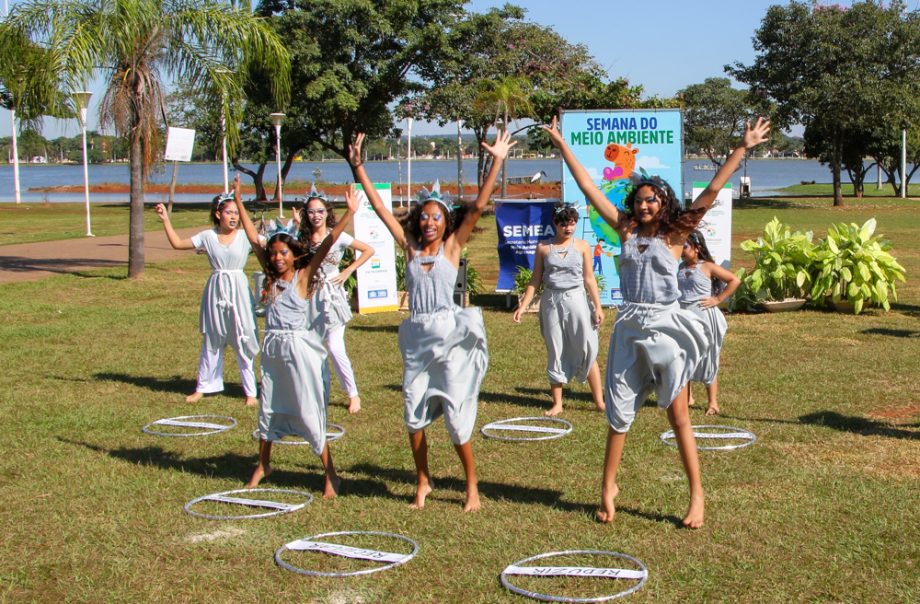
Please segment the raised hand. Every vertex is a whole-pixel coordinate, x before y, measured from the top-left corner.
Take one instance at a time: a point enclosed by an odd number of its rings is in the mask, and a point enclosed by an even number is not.
[[[354,185],[348,187],[345,193],[345,199],[348,210],[351,214],[355,214],[360,207],[360,200]],[[363,134],[358,136],[363,138]]]
[[[348,159],[351,166],[356,167],[360,166],[362,164],[361,155],[363,141],[365,137],[365,133],[358,133],[353,144],[349,145],[349,154]]]
[[[555,147],[560,148],[566,143],[558,127],[558,122],[557,117],[554,116],[550,124],[551,125],[542,125],[541,128],[547,133]]]
[[[234,200],[239,208],[241,201],[241,193],[240,176],[238,172],[234,178],[233,182],[233,186]]]
[[[156,213],[160,221],[165,222],[163,223],[169,222],[169,218],[168,213],[166,208],[163,203],[158,203],[155,208]]]
[[[746,149],[750,149],[762,143],[768,139],[770,130],[770,121],[759,116],[753,128],[748,121],[742,141],[742,143]]]
[[[493,144],[489,145],[484,142],[480,144],[484,149],[490,153],[495,159],[500,161],[505,159],[511,147],[517,144],[517,141],[511,141],[511,135],[507,130],[498,134]]]

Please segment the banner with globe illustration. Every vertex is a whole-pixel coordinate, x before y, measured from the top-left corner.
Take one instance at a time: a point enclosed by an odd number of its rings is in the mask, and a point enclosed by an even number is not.
[[[562,111],[561,116],[561,131],[572,151],[610,202],[618,208],[623,210],[631,175],[644,173],[660,176],[671,185],[679,199],[683,200],[681,167],[682,157],[682,122],[680,110],[676,109],[656,110],[604,110]],[[575,236],[587,241],[592,248],[594,272],[603,275],[602,305],[619,305],[622,301],[618,268],[621,248],[619,236],[587,202],[568,169],[563,165],[562,200],[578,206],[582,219]]]

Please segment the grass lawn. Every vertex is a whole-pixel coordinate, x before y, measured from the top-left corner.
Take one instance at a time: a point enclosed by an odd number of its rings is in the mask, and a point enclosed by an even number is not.
[[[920,344],[920,203],[895,200],[849,200],[845,209],[833,209],[827,199],[746,201],[733,212],[736,267],[751,263],[737,247],[773,217],[821,236],[832,221],[862,222],[873,216],[909,275],[892,310],[853,316],[810,310],[774,315],[731,315],[720,375],[722,416],[712,421],[695,408],[693,422],[733,425],[756,432],[758,443],[741,451],[700,453],[708,507],[705,527],[695,532],[678,528],[688,492],[677,452],[657,438],[668,427],[665,414],[651,407],[642,411],[630,434],[621,471],[617,518],[610,527],[595,523],[607,423],[580,384],[567,391],[565,418],[574,424],[573,433],[555,442],[509,443],[473,437],[484,509],[464,515],[462,470],[440,420],[428,430],[435,490],[423,512],[408,509],[415,476],[402,419],[397,313],[354,318],[346,333],[365,409],[348,417],[343,394],[334,382],[329,417],[348,432],[331,447],[344,481],[343,494],[333,502],[318,499],[323,484],[319,460],[303,447],[275,447],[275,471],[266,486],[306,489],[318,498],[306,509],[276,518],[233,522],[201,520],[183,513],[182,504],[197,496],[241,487],[256,462],[256,410],[244,408],[233,356],[226,366],[227,392],[192,406],[180,401],[193,389],[200,341],[196,332],[199,295],[209,270],[204,259],[191,254],[179,261],[149,265],[143,279],[128,281],[119,269],[1,286],[0,419],[6,434],[0,464],[0,521],[3,531],[0,565],[0,601],[431,602],[523,602],[502,588],[497,575],[511,562],[543,552],[570,549],[614,550],[636,556],[650,568],[649,582],[629,599],[640,602],[914,602],[920,600]],[[497,305],[484,307],[491,356],[476,425],[503,418],[539,414],[549,406],[543,345],[534,315],[516,327],[509,313]],[[392,571],[347,579],[308,578],[279,569],[271,559],[276,547],[300,537],[345,529],[406,534],[422,546],[416,559]],[[198,438],[158,438],[140,432],[152,420],[194,413],[232,415],[240,426],[223,434]],[[483,231],[470,243],[472,262],[491,286],[497,273],[494,222],[483,218]],[[528,580],[519,584],[585,597],[618,591],[609,580]],[[207,224],[204,210],[181,212],[182,226]],[[614,312],[602,327],[602,368]],[[368,547],[393,548],[392,543],[365,543]],[[315,556],[303,563],[330,566]],[[46,217],[64,211],[56,204]]]

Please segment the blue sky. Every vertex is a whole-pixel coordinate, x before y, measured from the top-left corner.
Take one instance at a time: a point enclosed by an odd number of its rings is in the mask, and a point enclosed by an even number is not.
[[[725,77],[723,66],[738,61],[749,65],[755,57],[751,39],[769,5],[788,3],[778,0],[651,0],[639,1],[607,0],[521,0],[515,3],[527,9],[527,19],[551,26],[570,42],[584,44],[612,78],[625,77],[633,84],[643,85],[645,96],[670,96],[687,85],[701,82],[709,77]],[[55,124],[56,120],[46,120],[45,136],[74,135],[80,133],[74,119],[71,124]],[[482,12],[506,2],[489,0],[473,0],[467,4],[470,10]],[[8,136],[10,131],[9,113],[0,109],[0,136]],[[415,124],[413,133],[426,134],[444,131],[435,125]],[[88,125],[92,130],[97,124],[95,111],[99,93],[92,102]],[[920,0],[910,0],[907,5],[912,9],[920,8]],[[851,1],[835,2],[850,6]]]

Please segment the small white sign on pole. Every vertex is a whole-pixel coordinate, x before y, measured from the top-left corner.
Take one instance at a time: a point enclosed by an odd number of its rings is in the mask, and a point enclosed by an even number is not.
[[[732,222],[731,220],[733,199],[732,194],[732,186],[730,182],[720,190],[714,203],[698,226],[698,230],[703,234],[708,248],[715,262],[715,263],[730,271]],[[693,182],[693,199],[697,198],[709,184],[705,182]]]
[[[397,292],[395,240],[367,199],[360,185],[356,185],[361,199],[361,206],[353,218],[355,238],[373,247],[374,253],[370,260],[358,268],[357,275],[358,310],[361,314],[395,311],[399,308]],[[392,189],[390,183],[376,183],[374,187],[387,210],[392,209]]]
[[[164,161],[182,161],[186,162],[191,160],[195,136],[195,129],[168,127],[166,148],[164,156]]]

